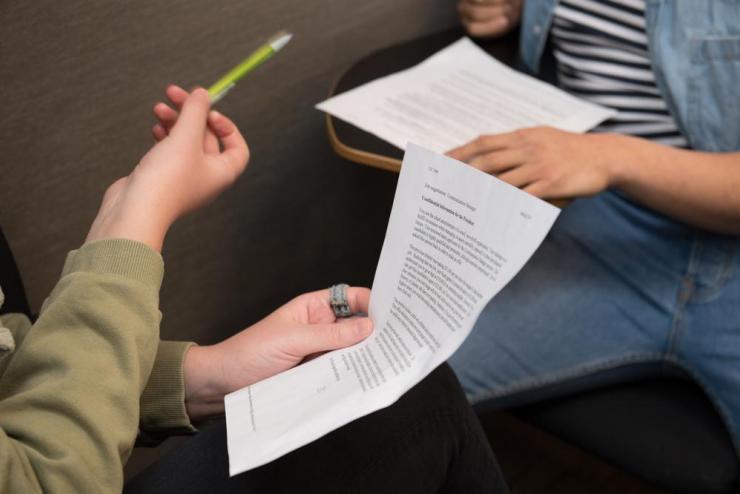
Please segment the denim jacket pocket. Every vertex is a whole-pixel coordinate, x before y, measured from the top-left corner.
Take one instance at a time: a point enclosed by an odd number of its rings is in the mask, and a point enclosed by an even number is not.
[[[711,151],[740,151],[740,98],[737,85],[740,80],[740,36],[709,36],[689,39],[690,66],[688,86],[688,120],[686,124],[690,130],[689,134],[697,137],[696,142],[701,142],[702,146],[696,148]]]

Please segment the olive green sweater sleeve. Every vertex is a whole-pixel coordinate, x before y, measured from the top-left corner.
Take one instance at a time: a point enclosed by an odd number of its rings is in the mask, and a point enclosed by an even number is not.
[[[197,431],[192,425],[186,411],[183,369],[183,364],[185,353],[195,343],[175,341],[160,341],[154,365],[149,379],[141,397],[141,418],[140,422],[142,435],[152,439],[152,443],[156,443],[164,437],[176,434],[188,434]]]
[[[191,422],[185,407],[185,387],[183,367],[186,352],[195,343],[180,341],[160,341],[153,368],[140,400],[140,433],[136,444],[156,445],[168,436],[196,433],[196,429]],[[0,330],[4,327],[9,329],[16,344],[20,345],[32,324],[25,314],[10,313],[0,316]],[[0,351],[0,377],[4,372],[6,367],[11,359],[11,355],[4,355]]]
[[[139,401],[153,365],[158,346],[159,320],[158,295],[163,273],[163,263],[160,255],[143,244],[125,240],[106,240],[87,245],[69,254],[60,280],[45,303],[39,318],[16,348],[0,380],[0,492],[121,492],[123,478],[123,466],[131,451],[139,425]]]

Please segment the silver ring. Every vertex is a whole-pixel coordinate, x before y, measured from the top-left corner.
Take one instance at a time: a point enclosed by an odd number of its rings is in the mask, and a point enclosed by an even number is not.
[[[351,317],[353,314],[349,306],[347,299],[346,291],[349,285],[342,283],[330,286],[329,302],[336,318],[342,318]]]

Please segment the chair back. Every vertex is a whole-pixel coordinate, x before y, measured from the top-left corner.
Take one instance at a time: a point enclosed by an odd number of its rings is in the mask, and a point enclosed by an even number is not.
[[[0,307],[0,314],[9,313],[23,313],[31,318],[31,314],[21,277],[16,264],[15,259],[4,235],[0,227],[0,285],[5,296],[5,301],[2,307]]]

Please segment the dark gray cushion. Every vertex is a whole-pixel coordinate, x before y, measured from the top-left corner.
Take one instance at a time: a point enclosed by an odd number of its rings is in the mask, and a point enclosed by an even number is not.
[[[685,493],[731,493],[740,490],[740,468],[730,437],[719,416],[702,391],[690,381],[676,378],[664,378],[619,385],[517,408],[515,412],[518,416],[609,461],[663,488]]]

